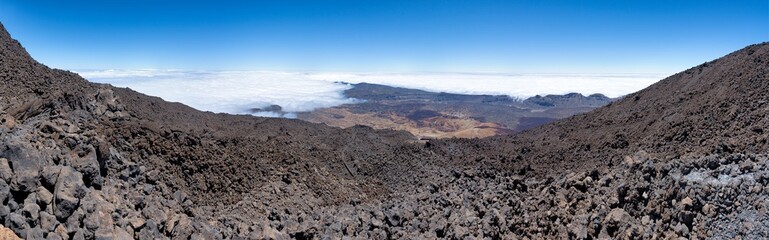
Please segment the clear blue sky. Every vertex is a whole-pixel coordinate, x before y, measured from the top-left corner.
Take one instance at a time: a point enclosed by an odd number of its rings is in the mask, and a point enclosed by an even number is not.
[[[366,1],[151,1],[145,0],[47,1],[2,0],[0,4],[0,21],[40,61],[53,67],[68,69],[126,69],[135,68],[227,70],[395,71],[502,72],[547,73],[578,72],[676,72],[754,43],[769,41],[769,0],[711,1],[629,1],[454,1],[450,0]]]

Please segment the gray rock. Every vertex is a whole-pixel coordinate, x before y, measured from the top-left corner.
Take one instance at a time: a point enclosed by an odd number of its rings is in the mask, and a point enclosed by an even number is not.
[[[10,209],[11,212],[14,212],[20,208],[19,204],[15,202],[16,201],[12,198],[10,196],[7,200],[7,205]]]
[[[44,166],[42,171],[41,174],[41,178],[42,184],[48,188],[52,188],[56,185],[57,179],[63,167],[58,165],[56,166]]]
[[[142,214],[145,218],[153,220],[155,223],[160,224],[164,224],[164,223],[166,219],[166,214],[159,208],[158,208],[156,203],[154,202],[150,202],[149,205],[142,210]]]
[[[133,238],[129,233],[124,230],[120,228],[114,227],[109,227],[111,228],[106,228],[97,230],[94,235],[94,239],[97,240],[116,240],[129,239],[133,239]]]
[[[40,186],[36,191],[37,197],[37,203],[44,206],[48,206],[51,205],[53,199],[53,195],[49,190],[44,187]]]
[[[130,234],[125,230],[124,229],[115,227],[113,233],[113,234],[115,238],[113,239],[133,239],[133,236]]]
[[[11,195],[10,190],[10,186],[4,181],[0,181],[0,203],[4,203],[8,197],[9,198]]]
[[[158,224],[152,220],[148,220],[145,225],[141,230],[139,233],[139,239],[142,240],[151,240],[163,238],[158,228]]]
[[[172,232],[171,237],[174,239],[188,239],[191,234],[192,236],[193,229],[191,223],[191,221],[187,215],[181,214],[178,221],[174,227],[171,231]]]
[[[21,214],[25,217],[26,221],[31,225],[29,226],[37,226],[39,223],[39,216],[40,208],[36,201],[34,202],[26,202],[21,210]]]
[[[142,172],[141,167],[135,164],[127,164],[126,168],[121,171],[121,178],[122,180],[135,183],[136,178],[137,178],[142,175],[141,174]]]
[[[51,232],[54,231],[58,223],[58,222],[55,216],[46,212],[43,211],[39,213],[40,225],[41,229],[47,232]]]
[[[53,233],[49,233],[46,238],[46,240],[64,240],[57,234]]]
[[[680,223],[672,227],[672,228],[679,236],[683,236],[685,237],[689,235],[689,231],[690,231],[688,227],[682,223]]]
[[[180,218],[180,215],[175,213],[171,213],[167,216],[166,220],[167,219],[163,228],[164,232],[166,235],[170,235],[174,229]]]
[[[187,200],[188,195],[180,190],[178,190],[174,192],[173,195],[174,198],[177,202],[182,203],[186,200]]]
[[[611,210],[611,211],[604,219],[602,225],[606,227],[601,231],[601,234],[607,234],[612,237],[619,232],[623,232],[628,226],[632,218],[624,209],[620,208],[616,208]],[[617,232],[604,232],[608,229],[612,229]]]
[[[70,235],[69,234],[68,230],[66,228],[63,224],[59,224],[55,229],[53,233],[60,236],[62,239],[69,240]],[[50,233],[49,235],[51,235]]]
[[[114,229],[100,228],[102,229],[98,229],[94,234],[95,240],[106,240],[121,239],[116,236],[113,230]]]
[[[72,238],[72,240],[85,240],[86,238],[84,231],[85,230],[80,229],[78,230],[77,230]]]
[[[205,222],[199,221],[195,221],[197,222],[193,222],[193,228],[206,239],[221,239],[222,237],[220,232],[215,228],[211,225]]]
[[[146,224],[146,220],[143,218],[139,216],[137,216],[130,220],[130,224],[134,229],[138,229],[142,228]]]
[[[101,163],[111,168],[119,170],[122,170],[127,162],[119,152],[113,147],[108,147],[108,149],[105,154],[102,154],[102,160],[100,160]],[[100,146],[100,148],[103,148],[108,146]]]
[[[151,195],[155,188],[155,186],[150,184],[144,184],[143,189],[145,195]]]
[[[86,194],[86,189],[82,180],[82,175],[74,169],[70,167],[63,167],[59,174],[54,193],[54,205],[55,203],[54,213],[59,220],[66,219],[77,209],[80,199]]]
[[[13,176],[13,172],[11,168],[7,159],[5,158],[0,158],[0,179],[4,180],[6,183],[11,182],[11,180]]]
[[[77,231],[80,230],[80,227],[85,216],[84,211],[80,208],[79,208],[71,214],[66,220],[65,225],[67,232],[68,233],[72,233]]]
[[[4,219],[9,216],[9,215],[11,212],[10,208],[7,206],[0,206],[0,219]]]
[[[94,196],[94,194],[90,194],[82,201],[87,201],[92,202],[97,204],[93,207],[87,208],[89,213],[85,218],[83,223],[86,229],[87,229],[95,234],[109,232],[113,232],[113,228],[114,222],[112,216],[113,208],[111,204],[105,201]]]
[[[28,149],[13,145],[8,145],[7,149],[2,152],[2,156],[8,159],[12,167],[14,177],[11,180],[10,186],[13,191],[32,192],[40,185],[40,171],[42,170],[42,166],[41,162],[43,158],[38,151]]]
[[[34,227],[26,230],[26,234],[25,239],[43,239],[45,234],[43,230],[38,227]]]
[[[22,215],[15,213],[11,213],[9,217],[6,221],[6,226],[8,227],[15,232],[15,233],[23,238],[27,238],[26,237],[27,232],[25,230],[30,228],[30,227],[26,220]]]
[[[78,171],[82,173],[84,182],[88,185],[99,187],[103,184],[103,179],[101,175],[101,170],[97,156],[96,150],[90,145],[82,146],[78,155],[81,157],[75,157],[70,159],[71,162],[69,164]]]
[[[154,170],[149,171],[146,173],[147,179],[150,183],[154,183],[158,181],[160,177],[160,173],[159,170],[156,169]]]

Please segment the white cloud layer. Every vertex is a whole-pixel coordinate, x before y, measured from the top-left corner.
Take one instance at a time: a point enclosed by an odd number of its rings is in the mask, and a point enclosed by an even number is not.
[[[484,94],[505,95],[522,98],[545,94],[562,94],[574,92],[585,94],[601,93],[610,97],[619,97],[642,89],[663,78],[663,74],[486,74],[440,73],[410,74],[382,73],[281,72],[271,71],[197,71],[175,70],[102,70],[78,72],[84,77],[94,82],[107,83],[120,87],[127,87],[146,94],[160,97],[168,101],[180,102],[200,110],[271,117],[295,117],[297,112],[310,111],[317,108],[331,107],[359,101],[344,96],[343,91],[353,87],[339,82],[354,83],[364,82],[431,91],[466,94]],[[285,113],[263,112],[252,113],[249,109],[266,107],[272,105],[280,105]]]

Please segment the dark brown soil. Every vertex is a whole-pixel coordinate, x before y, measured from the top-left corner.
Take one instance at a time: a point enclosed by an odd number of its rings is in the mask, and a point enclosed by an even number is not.
[[[71,72],[50,69],[34,61],[0,26],[0,138],[0,222],[25,239],[51,239],[211,239],[346,238],[371,239],[404,238],[530,238],[672,238],[676,237],[769,238],[768,191],[762,188],[769,182],[766,135],[769,91],[769,44],[752,45],[725,57],[679,73],[608,106],[515,135],[476,139],[454,139],[419,142],[409,133],[359,126],[343,129],[296,120],[263,118],[201,112],[178,103],[171,103],[130,90],[90,83]]]

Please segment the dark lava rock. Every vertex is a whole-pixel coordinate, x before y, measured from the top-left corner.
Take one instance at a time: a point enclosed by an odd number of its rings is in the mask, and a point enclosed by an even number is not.
[[[0,179],[4,180],[6,183],[10,183],[12,179],[13,175],[13,172],[9,164],[8,160],[4,158],[0,158]]]
[[[77,208],[79,206],[80,200],[86,193],[86,189],[82,180],[82,174],[74,170],[74,168],[68,167],[62,167],[58,175],[54,193],[54,205],[55,203],[54,213],[58,219],[67,219]]]
[[[101,187],[103,180],[101,174],[99,162],[97,158],[96,150],[90,145],[86,145],[79,148],[77,156],[70,159],[71,161],[70,165],[83,175],[83,179],[84,183],[88,186],[92,186]]]
[[[7,143],[6,148],[0,155],[8,159],[13,169],[13,177],[11,181],[11,189],[15,191],[28,192],[32,192],[40,185],[40,172],[42,169],[42,164],[40,163],[42,156],[37,151],[33,150],[29,147],[22,147],[11,144],[15,143]]]

